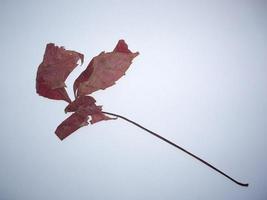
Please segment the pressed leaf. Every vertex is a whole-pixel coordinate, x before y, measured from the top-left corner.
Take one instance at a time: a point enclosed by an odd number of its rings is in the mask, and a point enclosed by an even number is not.
[[[64,47],[57,47],[52,43],[47,44],[43,60],[41,64],[39,65],[37,73],[36,82],[36,92],[40,95],[52,99],[60,100],[64,100],[68,102],[72,102],[71,101],[65,89],[66,85],[65,86],[65,81],[69,75],[78,64],[77,63],[80,59],[83,64],[84,55],[80,53],[73,51],[69,50],[65,50]]]
[[[75,112],[82,109],[87,109],[88,107],[88,109],[92,107],[94,107],[94,106],[96,102],[96,101],[93,97],[89,96],[81,96],[77,98],[66,107],[65,110],[66,114],[68,112]]]
[[[89,124],[88,121],[90,115],[91,118],[90,122],[91,124],[104,120],[114,119],[107,116],[102,113],[102,106],[98,106],[94,103],[96,102],[94,98],[90,96],[81,96],[77,98],[72,102],[65,108],[65,112],[74,112],[71,116],[62,122],[57,128],[55,132],[58,137],[62,140],[81,127],[85,126]]]
[[[64,139],[72,133],[81,127],[88,125],[88,123],[87,121],[89,117],[85,113],[81,112],[76,112],[74,113],[60,124],[57,128],[55,132],[58,137],[62,140]]]
[[[97,56],[92,59],[85,71],[83,71],[79,77],[75,81],[73,88],[75,96],[79,96],[86,95],[90,94],[98,90],[107,88],[115,84],[116,81],[123,76],[131,64],[133,59],[140,53],[132,53],[128,48],[127,44],[123,40],[119,40],[119,41],[115,48],[112,52],[107,52],[109,53],[102,52]]]

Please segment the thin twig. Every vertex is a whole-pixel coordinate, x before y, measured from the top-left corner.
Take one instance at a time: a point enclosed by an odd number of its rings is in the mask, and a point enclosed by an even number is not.
[[[176,144],[165,138],[150,130],[135,122],[125,117],[118,114],[107,112],[101,111],[105,114],[111,115],[122,119],[144,130],[160,139],[169,144],[175,147],[193,157],[211,168],[224,176],[237,184],[241,186],[249,187],[247,186],[250,184],[246,183],[242,183],[234,179],[220,170],[204,160],[190,152]]]

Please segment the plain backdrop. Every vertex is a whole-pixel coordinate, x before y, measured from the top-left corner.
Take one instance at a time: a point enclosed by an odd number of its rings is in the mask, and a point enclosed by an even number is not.
[[[122,0],[68,1],[22,1],[0,0],[0,89],[1,93],[0,169],[0,200],[68,200],[72,199],[85,200],[148,200],[193,200],[197,199],[236,200],[267,200],[267,89],[267,1],[252,0],[190,1],[147,0],[137,1]],[[38,96],[35,91],[35,80],[37,68],[42,60],[46,44],[52,42],[67,49],[79,51],[85,55],[85,64],[76,68],[66,81],[71,98],[74,98],[71,89],[74,80],[85,68],[90,59],[103,51],[111,51],[119,39],[125,39],[132,51],[139,51],[140,55],[136,58],[124,77],[119,80],[116,85],[108,89],[93,93],[98,105],[103,105],[103,110],[121,114],[164,136],[208,161],[240,181],[250,183],[248,188],[239,186],[189,156],[128,123],[121,120],[102,122],[81,128],[62,142],[54,134],[55,129],[68,115],[64,114],[65,102],[51,100]]]

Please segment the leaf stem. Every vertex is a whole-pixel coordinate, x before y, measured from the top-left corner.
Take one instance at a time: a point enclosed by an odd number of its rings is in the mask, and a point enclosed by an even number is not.
[[[118,114],[102,111],[102,113],[109,115],[111,115],[122,119],[142,129],[156,137],[173,146],[189,155],[194,158],[198,160],[206,165],[219,173],[232,181],[237,184],[241,186],[249,187],[247,186],[250,184],[246,183],[242,183],[236,180],[225,173],[199,157],[190,152],[176,144],[169,140],[150,130],[135,122],[125,117]]]

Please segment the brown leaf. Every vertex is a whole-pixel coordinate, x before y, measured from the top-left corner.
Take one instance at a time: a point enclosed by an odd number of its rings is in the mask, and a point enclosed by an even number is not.
[[[113,85],[114,85],[117,80],[123,76],[131,64],[133,59],[140,53],[133,53],[129,50],[127,45],[124,40],[120,40],[113,51],[108,53],[103,52],[98,55],[92,59],[87,68],[84,72],[82,72],[80,76],[76,79],[73,87],[75,96],[80,96],[90,94],[100,89],[104,89]]]
[[[66,85],[65,86],[65,81],[69,75],[78,64],[77,63],[80,59],[83,64],[83,54],[73,51],[69,50],[65,50],[64,47],[57,47],[52,43],[47,44],[43,60],[41,64],[39,65],[37,73],[36,82],[36,92],[40,95],[52,99],[60,100],[64,100],[68,102],[72,102],[71,101],[65,89]]]

